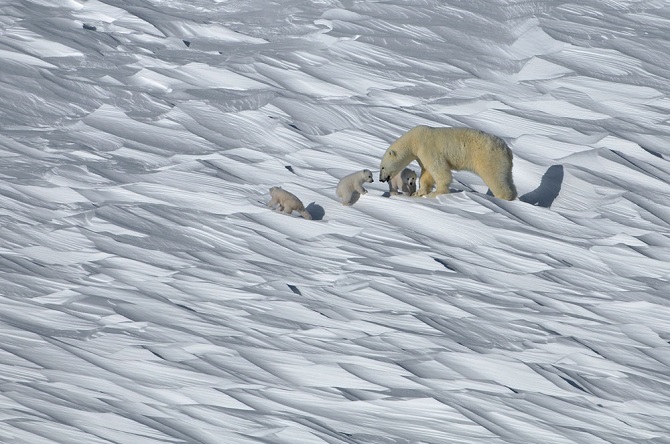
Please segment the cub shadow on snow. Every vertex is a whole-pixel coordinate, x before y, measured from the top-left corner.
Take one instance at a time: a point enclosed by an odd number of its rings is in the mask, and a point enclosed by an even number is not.
[[[518,198],[522,201],[529,204],[546,208],[549,208],[557,197],[561,190],[562,184],[564,177],[564,169],[562,165],[552,165],[542,177],[540,185],[534,190]]]
[[[348,206],[353,205],[360,199],[361,195],[359,192],[355,191],[353,191],[350,199],[347,204]]]
[[[324,214],[325,216],[325,211],[323,207],[319,205],[314,202],[311,203],[305,207],[306,211],[311,215],[313,221],[314,220],[323,220]]]
[[[408,194],[409,193],[402,192],[398,192],[397,196],[413,197]],[[391,197],[391,195],[389,191],[385,191],[384,193],[383,191],[382,197]]]

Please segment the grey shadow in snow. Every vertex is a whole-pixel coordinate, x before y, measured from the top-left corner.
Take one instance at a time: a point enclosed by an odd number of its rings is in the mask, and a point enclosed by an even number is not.
[[[520,197],[519,199],[524,202],[529,204],[546,208],[550,207],[558,196],[561,190],[564,177],[564,169],[562,165],[552,165],[542,177],[540,185],[534,190]]]
[[[388,191],[386,191],[382,193],[382,197],[384,197],[388,198],[392,196],[390,192]],[[409,194],[404,192],[399,192],[393,196],[404,196],[409,197]]]
[[[353,191],[351,197],[349,201],[343,204],[350,206],[354,204],[360,199],[361,195],[359,192],[355,191]]]
[[[444,266],[446,268],[451,271],[457,272],[457,270],[450,265],[446,260],[439,258],[434,258],[436,257],[432,258],[437,262]]]
[[[313,202],[308,205],[305,208],[307,212],[311,215],[313,221],[314,220],[322,220],[325,214],[325,210],[322,206]]]
[[[293,293],[301,296],[302,294],[300,291],[297,286],[290,284],[286,284]]]
[[[659,152],[651,149],[644,146],[641,146],[642,149],[651,154],[661,159],[665,159],[663,155]]]

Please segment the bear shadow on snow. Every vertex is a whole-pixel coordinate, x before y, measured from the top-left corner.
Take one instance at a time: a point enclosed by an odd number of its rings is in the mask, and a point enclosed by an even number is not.
[[[320,205],[319,205],[314,202],[312,202],[305,208],[308,213],[312,216],[312,220],[323,220],[324,216],[325,216],[325,212],[324,208]]]
[[[558,196],[561,190],[564,177],[564,169],[562,165],[551,165],[542,177],[539,187],[534,190],[520,197],[519,200],[529,204],[546,208],[550,207]]]

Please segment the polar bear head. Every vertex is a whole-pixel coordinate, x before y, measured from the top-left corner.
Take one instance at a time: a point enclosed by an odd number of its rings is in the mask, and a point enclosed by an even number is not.
[[[416,189],[416,184],[417,176],[416,172],[408,168],[406,168],[402,170],[401,175],[402,183],[406,185],[411,189],[417,190]]]
[[[371,171],[367,169],[364,169],[362,172],[362,177],[364,178],[365,182],[370,183],[374,182],[373,177],[373,175]]]
[[[397,151],[393,149],[389,148],[384,154],[380,165],[379,182],[386,182],[398,174],[409,162],[405,162],[405,159],[398,155]]]

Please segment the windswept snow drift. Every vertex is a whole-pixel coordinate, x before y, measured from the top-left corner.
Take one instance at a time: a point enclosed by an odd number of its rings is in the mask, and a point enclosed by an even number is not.
[[[670,8],[662,1],[369,1],[73,0],[58,2],[0,0],[0,441],[4,443],[572,443],[662,443],[670,437],[670,124]],[[432,200],[384,196],[385,184],[373,183],[353,207],[341,207],[334,194],[338,178],[361,168],[376,169],[387,145],[415,124],[475,127],[505,137],[515,154],[514,176],[521,198],[511,203],[492,198],[478,176],[457,172],[452,193]],[[316,221],[281,215],[266,209],[268,187],[280,185],[300,197]]]

